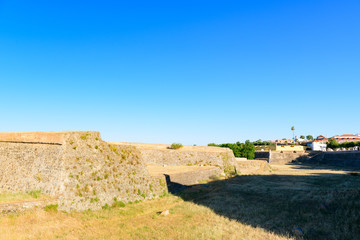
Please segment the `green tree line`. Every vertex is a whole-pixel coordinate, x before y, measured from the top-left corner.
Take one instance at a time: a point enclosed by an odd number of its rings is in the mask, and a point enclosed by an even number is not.
[[[341,148],[352,148],[356,146],[360,147],[360,141],[356,142],[348,142],[338,143],[335,139],[331,138],[333,139],[329,139],[329,141],[327,143],[327,148],[330,148],[334,150],[334,149]]]
[[[261,139],[258,140],[251,143],[254,144],[256,146],[273,146],[277,145],[273,142],[262,141]]]
[[[229,148],[232,150],[236,158],[237,157],[243,157],[249,159],[254,159],[255,157],[255,149],[254,144],[248,140],[244,143],[237,142],[235,143],[230,143],[218,144],[212,143],[208,144],[208,146],[212,146]]]

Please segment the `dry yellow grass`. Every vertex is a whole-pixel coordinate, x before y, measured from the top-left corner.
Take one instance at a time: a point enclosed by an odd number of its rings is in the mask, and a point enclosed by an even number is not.
[[[49,197],[45,195],[41,194],[41,192],[39,191],[32,191],[28,193],[0,193],[0,204],[2,203],[15,202],[24,201],[28,201],[44,199],[49,199]]]
[[[18,215],[12,215],[0,218],[0,238],[3,239],[289,239],[266,231],[260,228],[255,228],[238,222],[216,214],[209,208],[184,201],[180,198],[175,196],[168,196],[163,198],[132,205],[128,205],[124,208],[78,213],[64,213],[60,212],[54,213],[37,210]],[[157,213],[165,209],[170,209],[170,215],[163,217]]]
[[[167,148],[169,148],[171,144],[158,144],[140,143],[120,142],[109,142],[110,144],[121,145],[129,145],[141,148],[141,149],[156,150],[170,150]],[[196,146],[184,145],[184,146],[178,149],[175,150],[178,151],[189,151],[208,152],[218,152],[220,153],[229,151],[229,149],[225,148],[209,146]]]
[[[186,190],[178,196],[171,195],[161,198],[136,204],[130,204],[123,208],[114,208],[106,210],[68,213],[56,212],[46,212],[42,210],[36,210],[16,215],[11,215],[0,217],[0,239],[235,239],[252,239],[256,240],[271,239],[360,239],[360,178],[357,173],[329,168],[317,168],[295,165],[280,165],[272,167],[273,171],[261,174],[241,175],[231,179],[215,181],[203,186],[194,187]],[[171,212],[168,216],[162,216],[157,213],[167,209]],[[304,235],[296,235],[295,227],[299,227],[304,231]]]

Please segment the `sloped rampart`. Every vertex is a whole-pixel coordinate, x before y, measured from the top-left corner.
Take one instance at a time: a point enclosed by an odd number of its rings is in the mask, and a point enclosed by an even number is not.
[[[99,132],[82,132],[20,133],[0,133],[0,188],[0,192],[27,192],[33,190],[40,190],[44,193],[59,199],[59,210],[75,210],[99,209],[106,204],[110,205],[117,201],[126,202],[153,198],[166,191],[165,179],[161,177],[154,178],[150,176],[142,159],[141,154],[135,147],[114,145],[101,140]]]
[[[233,151],[227,148],[214,147],[198,146],[184,146],[178,149],[170,149],[170,145],[160,144],[127,143],[113,143],[119,146],[132,146],[137,148],[140,152],[142,157],[146,164],[150,164],[170,166],[214,166],[218,167],[227,174],[231,174],[234,173],[237,165]]]

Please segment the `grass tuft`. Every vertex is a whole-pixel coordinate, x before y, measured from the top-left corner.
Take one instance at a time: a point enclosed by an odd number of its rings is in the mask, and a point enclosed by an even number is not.
[[[44,208],[45,211],[48,212],[58,212],[58,204],[49,204],[51,205],[46,205]]]

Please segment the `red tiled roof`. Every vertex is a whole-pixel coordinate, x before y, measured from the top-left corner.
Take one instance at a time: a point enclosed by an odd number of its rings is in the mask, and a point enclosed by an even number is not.
[[[355,135],[351,134],[344,134],[339,137],[357,137]]]

